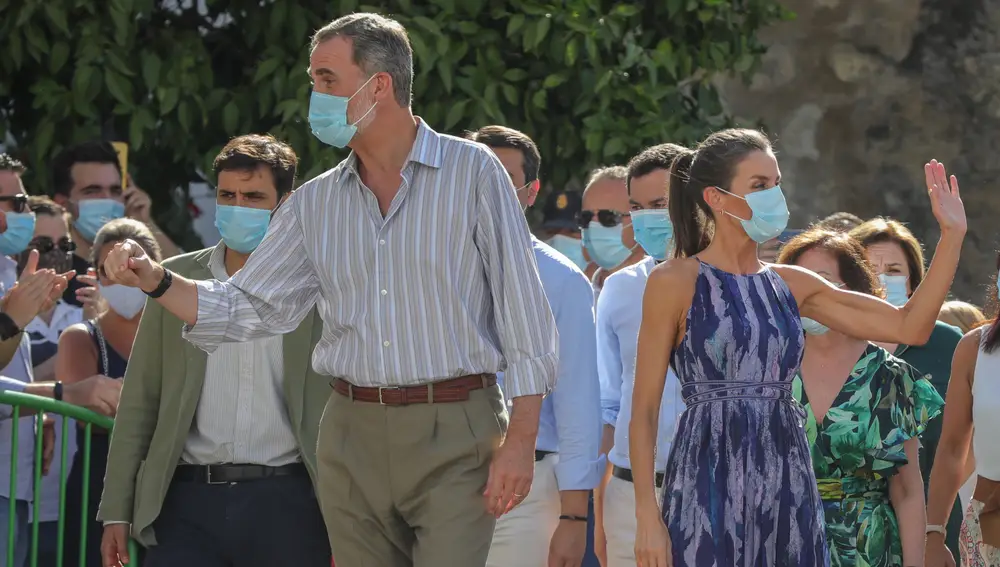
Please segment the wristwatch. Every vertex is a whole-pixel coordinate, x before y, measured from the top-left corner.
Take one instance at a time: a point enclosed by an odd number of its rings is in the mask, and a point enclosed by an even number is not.
[[[159,298],[169,289],[172,283],[172,272],[168,269],[164,268],[163,278],[161,280],[158,286],[153,290],[148,292],[144,291],[147,296],[154,299]]]
[[[63,401],[63,397],[64,391],[63,383],[61,381],[57,381],[54,383],[53,394],[53,398],[57,401]]]
[[[6,313],[0,312],[0,340],[5,341],[14,337],[21,333],[22,331],[10,316]]]

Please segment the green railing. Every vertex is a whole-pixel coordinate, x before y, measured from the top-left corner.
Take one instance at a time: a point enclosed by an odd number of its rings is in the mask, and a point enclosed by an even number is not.
[[[59,516],[57,530],[56,566],[63,567],[66,487],[69,463],[68,444],[70,432],[69,419],[75,420],[84,426],[84,445],[76,449],[82,453],[83,474],[81,507],[82,511],[80,541],[81,548],[86,546],[88,526],[96,519],[88,517],[91,464],[91,442],[94,426],[111,431],[115,420],[81,407],[47,398],[16,392],[0,391],[0,404],[12,406],[11,427],[11,445],[9,517],[7,539],[7,556],[1,560],[6,567],[24,567],[14,564],[15,542],[16,498],[21,408],[32,408],[38,413],[57,414],[63,416],[61,431],[58,433],[61,470],[48,473],[60,475],[59,494]],[[36,425],[32,514],[30,546],[27,567],[37,567],[43,447],[42,420],[38,419]],[[138,556],[135,541],[129,541],[129,556],[134,565]],[[79,567],[86,567],[86,554],[82,548],[79,553]],[[95,471],[103,475],[105,471]]]

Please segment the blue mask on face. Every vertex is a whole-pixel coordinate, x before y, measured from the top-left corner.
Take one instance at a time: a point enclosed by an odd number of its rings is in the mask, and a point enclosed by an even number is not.
[[[344,148],[350,143],[357,131],[357,124],[373,111],[377,102],[373,103],[371,108],[354,123],[349,123],[347,112],[349,101],[374,78],[373,74],[351,97],[346,97],[324,94],[313,90],[311,95],[308,119],[312,133],[321,141],[336,148]]]
[[[583,253],[583,248],[581,240],[564,235],[555,235],[548,240],[548,244],[568,258],[578,267],[582,270],[585,270],[587,263]]]
[[[805,333],[813,335],[821,335],[826,333],[830,330],[828,327],[810,318],[802,317],[801,320],[802,326]]]
[[[217,205],[215,223],[226,246],[234,251],[245,254],[251,253],[258,246],[265,236],[271,216],[271,210],[236,206]]]
[[[112,199],[88,199],[77,202],[78,217],[74,222],[74,226],[83,238],[88,242],[92,242],[101,228],[110,221],[124,217],[125,211],[124,204]]]
[[[35,228],[35,213],[6,213],[7,226],[7,230],[0,235],[0,255],[12,255],[17,254],[23,251],[27,248],[33,237]]]
[[[725,210],[730,215],[739,220],[749,237],[757,243],[763,243],[776,237],[782,233],[787,226],[789,215],[786,202],[780,187],[777,185],[772,188],[751,193],[742,198],[720,188],[718,189],[723,192],[746,201],[751,210],[753,216],[748,220],[741,219]]]
[[[658,261],[663,261],[667,256],[673,233],[673,227],[669,217],[668,209],[645,209],[630,212],[636,241],[651,257]]]
[[[909,298],[906,287],[907,277],[900,275],[892,275],[880,274],[879,278],[886,293],[886,301],[895,306],[900,307],[906,304]]]
[[[629,256],[632,251],[625,247],[622,241],[623,226],[619,224],[613,227],[606,227],[593,220],[588,227],[582,230],[583,243],[589,255],[597,265],[605,269],[611,269],[621,265]]]

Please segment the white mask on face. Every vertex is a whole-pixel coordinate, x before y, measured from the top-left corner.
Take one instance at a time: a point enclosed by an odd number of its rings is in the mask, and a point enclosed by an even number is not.
[[[108,286],[100,285],[100,294],[107,300],[109,307],[122,317],[129,320],[134,319],[142,310],[145,304],[146,298],[145,293],[140,289],[117,284]]]

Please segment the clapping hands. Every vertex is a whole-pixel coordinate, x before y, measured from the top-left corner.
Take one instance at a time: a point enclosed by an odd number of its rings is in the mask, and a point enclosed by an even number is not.
[[[37,270],[39,255],[37,250],[31,250],[26,264],[17,282],[2,299],[2,308],[22,330],[34,317],[50,308],[59,298],[68,285],[68,281],[75,276],[75,272],[71,271],[61,274],[57,274],[51,269]]]

